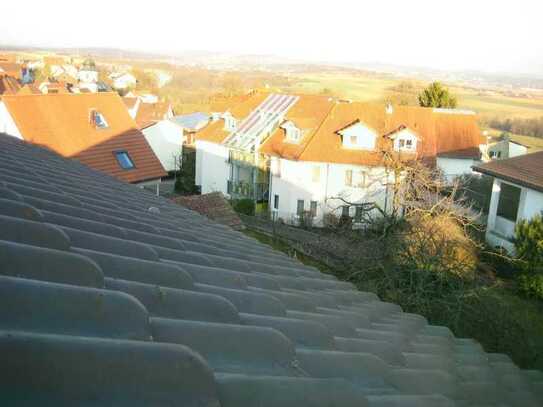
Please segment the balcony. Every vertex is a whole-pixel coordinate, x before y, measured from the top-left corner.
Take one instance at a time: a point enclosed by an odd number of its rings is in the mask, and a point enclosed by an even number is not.
[[[234,182],[229,180],[227,183],[227,191],[230,196],[234,199],[251,199],[257,202],[266,201],[268,200],[268,183],[256,183],[252,184],[247,182]]]
[[[242,167],[246,167],[259,168],[265,170],[268,164],[266,159],[263,155],[245,151],[229,149],[229,154],[228,163]]]

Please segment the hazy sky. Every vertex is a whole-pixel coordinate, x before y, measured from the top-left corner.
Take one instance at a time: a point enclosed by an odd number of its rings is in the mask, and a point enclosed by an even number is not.
[[[394,0],[350,1],[342,0],[316,1],[294,0],[244,1],[240,0],[216,1],[205,0],[177,1],[156,0],[143,2],[111,0],[63,1],[7,1],[2,6],[3,17],[0,26],[0,44],[60,46],[102,46],[153,51],[173,51],[198,50],[266,54],[334,62],[375,62],[452,69],[543,73],[543,3],[539,0],[433,0]]]

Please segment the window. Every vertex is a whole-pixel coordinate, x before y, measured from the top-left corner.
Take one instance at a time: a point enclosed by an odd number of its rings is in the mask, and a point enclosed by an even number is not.
[[[364,170],[358,172],[358,181],[357,183],[358,187],[366,187],[367,175],[366,171],[362,171]]]
[[[304,200],[298,200],[297,203],[297,214],[298,216],[302,216],[304,211],[304,207],[305,205]]]
[[[278,210],[279,206],[279,195],[275,194],[274,197],[274,201],[273,208],[276,210]]]
[[[352,186],[353,171],[351,170],[346,170],[345,173],[345,186]]]
[[[350,144],[354,145],[358,144],[358,137],[356,136],[350,136]]]
[[[345,205],[343,206],[342,207],[342,212],[341,216],[344,217],[349,217],[349,213],[350,207],[351,206]]]
[[[403,150],[415,150],[415,144],[413,139],[412,138],[408,138],[402,137],[403,138],[399,138],[397,142],[398,149]]]
[[[363,209],[362,206],[356,206],[355,209],[355,222],[361,222],[362,220]]]
[[[310,201],[310,213],[312,217],[316,217],[317,213],[317,201]]]
[[[101,113],[96,110],[91,110],[90,117],[91,125],[92,125],[97,128],[103,129],[109,127],[107,122],[105,118]]]
[[[498,204],[497,215],[516,223],[521,191],[521,189],[519,188],[502,182],[500,192]]]
[[[135,166],[131,158],[127,152],[125,151],[120,151],[114,153],[117,160],[121,168],[126,170],[134,168]]]
[[[312,169],[312,182],[316,183],[320,182],[320,167],[318,166],[314,166]]]

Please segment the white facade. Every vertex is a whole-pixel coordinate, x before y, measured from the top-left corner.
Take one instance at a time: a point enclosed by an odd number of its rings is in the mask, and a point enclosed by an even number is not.
[[[96,83],[98,80],[98,75],[99,75],[98,71],[92,70],[80,70],[77,74],[77,78],[80,82],[87,83]]]
[[[180,166],[178,164],[182,151],[183,129],[179,126],[167,120],[163,120],[142,130],[145,137],[151,148],[167,172],[174,171]]]
[[[6,106],[4,102],[0,102],[0,133],[4,133],[17,138],[23,140],[22,134],[20,132],[13,119]]]
[[[444,176],[448,181],[452,181],[456,177],[467,174],[477,174],[472,170],[472,166],[481,162],[479,160],[469,159],[465,159],[442,157],[437,157],[436,165],[442,172]]]
[[[270,208],[277,218],[289,223],[296,223],[299,218],[299,200],[304,202],[303,211],[312,211],[316,208],[313,220],[314,225],[318,226],[323,224],[323,216],[327,213],[332,213],[338,217],[342,215],[344,206],[348,203],[357,203],[374,202],[385,210],[390,210],[391,203],[386,201],[386,175],[384,167],[369,167],[354,165],[308,162],[294,161],[273,157],[271,165],[270,190],[269,202]],[[352,205],[349,210],[349,216],[354,217],[356,210]]]
[[[114,74],[110,75],[110,77],[113,81],[113,87],[116,89],[124,89],[135,86],[137,81],[135,77],[131,74],[129,73],[125,73],[123,74]]]
[[[493,185],[491,200],[489,211],[487,224],[486,239],[492,246],[504,248],[511,252],[514,252],[514,246],[512,240],[516,223],[523,219],[530,219],[539,214],[543,214],[543,193],[529,188],[495,178]],[[504,183],[520,189],[520,197],[515,221],[499,215],[500,194]]]
[[[226,195],[228,187],[228,180],[230,176],[230,166],[228,162],[229,154],[228,148],[223,145],[214,143],[207,141],[197,140],[195,144],[196,152],[195,184],[200,186],[202,194],[218,191]]]
[[[488,146],[488,155],[490,159],[505,159],[527,154],[528,150],[526,146],[513,142],[508,139],[497,142]]]

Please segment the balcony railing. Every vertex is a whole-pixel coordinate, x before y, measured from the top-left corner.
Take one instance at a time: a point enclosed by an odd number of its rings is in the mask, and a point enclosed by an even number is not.
[[[267,159],[263,155],[245,151],[229,149],[229,155],[228,162],[239,166],[252,167],[257,167],[265,170],[268,164]]]
[[[230,196],[235,199],[252,199],[256,201],[268,201],[268,184],[264,183],[258,183],[238,182],[228,181],[227,186],[227,191]]]

